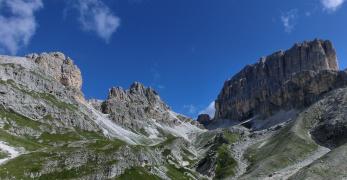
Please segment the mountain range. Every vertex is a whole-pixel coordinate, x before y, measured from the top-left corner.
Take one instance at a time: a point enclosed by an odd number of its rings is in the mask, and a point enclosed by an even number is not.
[[[223,87],[215,102],[215,117],[201,114],[197,120],[175,112],[163,101],[155,90],[136,81],[128,88],[110,87],[105,100],[87,99],[83,96],[81,72],[72,59],[60,52],[30,54],[24,57],[0,56],[0,179],[123,179],[127,180],[148,179],[170,179],[174,180],[191,179],[316,179],[347,179],[347,173],[347,87],[347,72],[339,70],[337,54],[331,41],[317,39],[295,44],[291,49],[274,53],[245,68],[225,82]]]

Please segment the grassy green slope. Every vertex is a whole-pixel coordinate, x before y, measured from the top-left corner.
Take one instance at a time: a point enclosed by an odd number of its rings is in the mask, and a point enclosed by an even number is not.
[[[246,179],[252,177],[261,177],[268,176],[280,169],[284,168],[297,162],[303,159],[313,153],[318,147],[318,146],[311,137],[309,133],[310,129],[315,121],[319,115],[315,109],[312,109],[309,113],[305,112],[300,115],[296,120],[296,121],[290,124],[267,140],[260,142],[250,147],[245,154],[246,159],[251,163],[247,170],[246,175],[242,178]]]
[[[347,177],[347,144],[344,145],[339,147],[333,150],[321,158],[317,160],[308,166],[302,169],[297,173],[290,178],[290,180],[310,180],[308,179],[315,180],[336,179],[346,179]]]
[[[222,130],[211,131],[201,134],[197,139],[197,148],[208,149],[206,153],[200,160],[197,164],[197,171],[203,174],[209,175],[208,172],[213,171],[215,176],[211,178],[218,179],[223,179],[231,177],[235,175],[236,171],[238,165],[237,162],[232,155],[231,150],[231,145],[238,141],[240,138],[240,134],[231,131],[227,129]]]
[[[96,132],[89,132],[80,130],[71,132],[64,134],[53,134],[45,133],[40,136],[38,140],[31,137],[18,137],[10,134],[5,131],[0,129],[1,139],[8,143],[10,145],[16,147],[24,147],[28,152],[12,160],[5,164],[0,166],[0,179],[5,179],[10,177],[14,177],[17,179],[29,179],[30,174],[34,176],[42,172],[42,176],[36,178],[39,179],[47,179],[51,178],[56,179],[66,179],[75,178],[90,174],[102,168],[103,165],[112,164],[117,163],[111,158],[105,158],[103,162],[99,162],[96,157],[105,157],[117,151],[124,143],[117,140],[110,140],[105,138],[100,134]],[[66,167],[65,161],[70,158],[82,153],[88,157],[81,167],[71,168]],[[46,168],[50,163],[52,172],[49,172]],[[81,142],[75,147],[71,147],[70,144]]]
[[[0,150],[0,159],[3,159],[8,157],[8,154],[7,153]]]

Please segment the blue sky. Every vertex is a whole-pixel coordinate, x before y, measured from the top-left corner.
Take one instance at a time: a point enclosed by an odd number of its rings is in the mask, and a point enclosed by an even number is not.
[[[134,81],[139,81],[156,89],[164,100],[176,111],[191,116],[196,117],[199,112],[207,107],[217,96],[225,81],[247,64],[255,63],[259,58],[281,49],[286,49],[290,47],[296,42],[318,38],[332,40],[337,50],[341,68],[345,68],[347,64],[347,23],[347,5],[344,0],[264,0],[260,1],[252,0],[95,0],[0,0],[0,52],[4,54],[23,55],[33,52],[61,51],[71,57],[82,70],[84,82],[83,89],[86,97],[104,99],[110,87],[115,86],[128,87]]]

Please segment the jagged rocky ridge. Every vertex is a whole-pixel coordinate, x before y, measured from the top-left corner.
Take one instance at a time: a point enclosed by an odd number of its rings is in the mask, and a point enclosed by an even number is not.
[[[148,127],[175,126],[180,126],[185,124],[181,122],[189,123],[196,126],[199,126],[199,124],[191,119],[182,115],[179,115],[170,110],[170,108],[161,100],[156,91],[151,88],[146,88],[140,82],[136,82],[131,85],[130,90],[124,90],[120,87],[115,87],[110,89],[108,97],[100,106],[102,113],[109,114],[111,119],[118,124],[120,124],[124,127],[135,132],[144,134],[151,137],[155,137],[162,134],[155,129]],[[189,126],[183,127],[183,125],[181,131],[188,131],[183,134],[187,134],[186,139],[190,139],[189,134],[195,132],[191,128],[195,126],[187,127]],[[171,131],[171,133],[181,133],[177,132]],[[188,130],[192,130],[191,132]]]
[[[72,60],[61,53],[31,54],[25,57],[18,57],[0,56],[0,106],[0,179],[102,179],[115,178],[134,171],[161,179],[169,179],[173,176],[187,177],[191,176],[197,179],[201,176],[190,167],[197,157],[196,148],[191,145],[190,141],[206,130],[199,127],[197,123],[186,117],[173,112],[159,97],[154,90],[145,87],[139,83],[134,83],[130,90],[118,92],[125,96],[118,96],[115,87],[110,90],[109,98],[105,101],[85,100],[81,91],[82,79],[80,71],[74,64]]]
[[[110,88],[106,100],[85,100],[81,91],[82,79],[80,71],[69,58],[61,53],[52,53],[34,54],[23,57],[0,56],[0,179],[164,179],[297,179],[344,179],[347,175],[345,163],[347,148],[346,122],[347,102],[346,73],[338,70],[336,55],[332,44],[328,41],[315,40],[298,44],[288,51],[275,54],[252,66],[246,68],[228,82],[219,98],[216,119],[211,119],[205,115],[198,116],[204,125],[217,127],[213,130],[206,130],[188,117],[173,112],[160,98],[154,90],[136,82],[126,90],[118,87]],[[242,87],[244,92],[236,92],[235,87]]]

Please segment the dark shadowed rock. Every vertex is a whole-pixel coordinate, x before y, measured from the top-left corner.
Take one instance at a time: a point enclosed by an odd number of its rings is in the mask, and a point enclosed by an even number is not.
[[[200,114],[197,119],[197,121],[201,124],[206,127],[208,125],[211,123],[211,117],[207,114]]]

